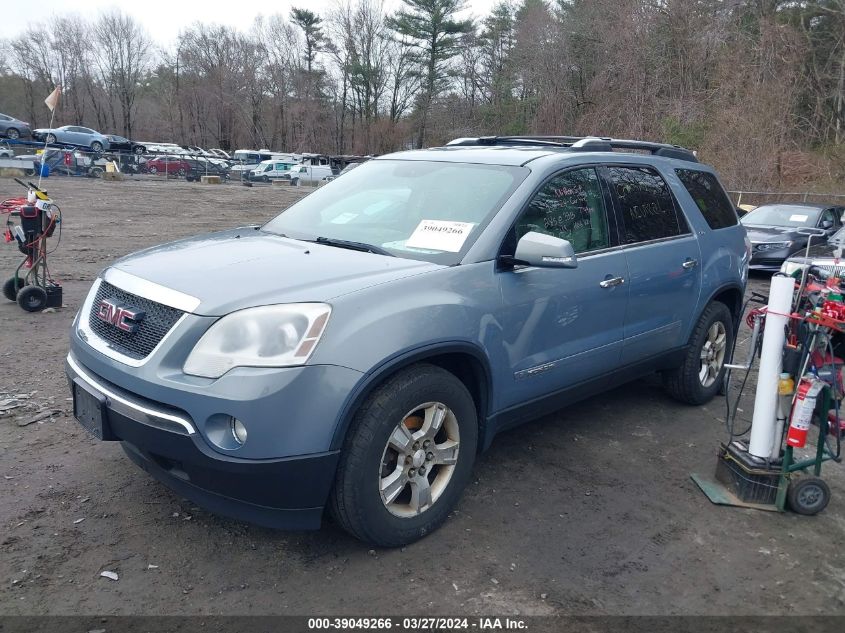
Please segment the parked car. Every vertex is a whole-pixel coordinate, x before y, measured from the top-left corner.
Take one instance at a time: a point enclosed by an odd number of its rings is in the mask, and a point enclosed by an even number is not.
[[[20,120],[8,115],[0,113],[0,135],[8,138],[14,140],[22,138],[28,138],[32,136],[32,131],[29,123]]]
[[[220,148],[211,148],[209,151],[216,155],[216,156],[225,160],[231,160],[230,154],[224,150]]]
[[[290,176],[290,172],[294,167],[298,167],[298,163],[287,161],[268,160],[262,162],[252,170],[246,173],[246,177],[252,181],[258,181],[268,183],[274,180]]]
[[[108,135],[107,138],[109,142],[109,151],[116,151],[129,152],[140,155],[147,153],[147,149],[145,145],[130,140],[124,137],[115,135]]]
[[[218,161],[214,161],[201,157],[195,158],[186,158],[185,161],[189,164],[189,169],[185,177],[189,181],[199,181],[202,176],[219,176],[227,180],[231,177],[227,165],[221,165]]]
[[[804,203],[798,204],[777,204],[760,205],[742,217],[741,222],[745,227],[752,245],[752,257],[750,266],[752,270],[775,272],[780,270],[785,260],[795,253],[799,252],[807,246],[808,236],[801,233],[799,229],[820,228],[828,235],[835,233],[842,225],[841,219],[844,208],[840,206]]]
[[[188,173],[191,168],[191,163],[186,159],[180,156],[158,156],[145,162],[145,168],[147,173],[155,175],[160,174],[184,176]]]
[[[88,148],[97,153],[109,149],[109,142],[106,136],[94,130],[85,127],[68,125],[57,128],[45,129],[44,128],[33,130],[33,136],[36,140],[43,141],[49,144],[58,143]]]
[[[138,142],[145,147],[148,153],[167,154],[177,154],[184,153],[184,149],[180,146],[173,143],[164,143],[156,142],[142,141]]]
[[[476,455],[489,447],[496,433],[627,381],[660,370],[669,393],[683,402],[702,405],[718,393],[741,310],[750,254],[745,232],[713,169],[699,163],[692,152],[668,145],[599,139],[532,147],[530,139],[462,139],[464,145],[379,156],[310,194],[264,225],[239,228],[156,247],[120,259],[99,274],[72,326],[67,367],[77,420],[98,439],[120,441],[130,459],[183,496],[218,513],[269,526],[291,529],[318,528],[326,505],[339,524],[358,538],[384,546],[398,546],[426,536],[446,520],[471,477]]]

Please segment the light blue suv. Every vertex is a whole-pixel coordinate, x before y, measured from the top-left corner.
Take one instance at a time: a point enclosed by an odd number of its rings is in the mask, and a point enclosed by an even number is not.
[[[697,405],[716,395],[738,322],[750,255],[744,229],[712,169],[698,163],[691,152],[674,146],[607,139],[492,137],[458,140],[446,147],[393,154],[375,159],[315,191],[261,227],[245,227],[163,245],[122,258],[99,275],[74,322],[67,365],[77,420],[99,439],[120,441],[131,459],[175,491],[214,512],[269,526],[291,529],[318,528],[326,507],[342,526],[360,539],[389,547],[409,543],[436,529],[455,505],[471,475],[474,461],[498,432],[650,372],[661,371],[671,395]]]

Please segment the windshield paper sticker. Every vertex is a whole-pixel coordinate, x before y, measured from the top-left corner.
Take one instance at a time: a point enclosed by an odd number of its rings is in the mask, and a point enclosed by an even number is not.
[[[422,220],[407,241],[406,246],[411,248],[432,249],[449,252],[459,252],[475,224],[463,222],[432,220]]]
[[[789,222],[805,222],[807,221],[809,216],[807,215],[803,215],[797,214],[795,215],[791,215],[789,219]]]

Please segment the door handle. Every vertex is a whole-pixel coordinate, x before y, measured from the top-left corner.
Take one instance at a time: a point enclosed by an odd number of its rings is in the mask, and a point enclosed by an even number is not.
[[[698,264],[697,260],[693,259],[687,259],[682,263],[682,267],[685,269],[690,269],[694,268]]]
[[[605,288],[610,288],[624,284],[625,280],[621,277],[612,277],[614,278],[605,279],[599,283],[600,287]]]

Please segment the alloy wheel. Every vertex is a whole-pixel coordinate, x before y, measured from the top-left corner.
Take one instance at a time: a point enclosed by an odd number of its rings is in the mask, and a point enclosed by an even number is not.
[[[720,321],[715,321],[708,330],[707,338],[702,346],[700,354],[700,364],[699,379],[703,387],[709,387],[716,381],[724,363],[727,337],[724,324]]]
[[[382,502],[391,514],[404,518],[416,516],[428,510],[445,491],[453,475],[458,458],[460,442],[459,426],[454,413],[445,405],[439,402],[427,402],[416,407],[407,413],[391,433],[382,455],[379,482],[379,488]]]

